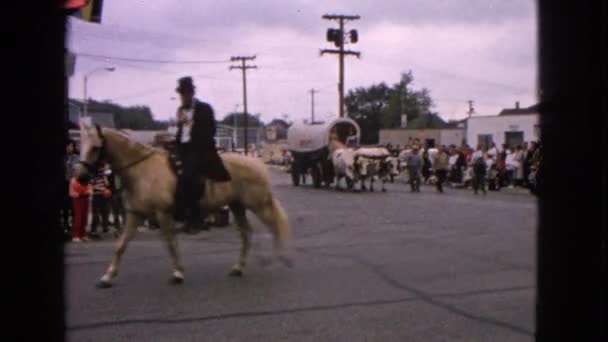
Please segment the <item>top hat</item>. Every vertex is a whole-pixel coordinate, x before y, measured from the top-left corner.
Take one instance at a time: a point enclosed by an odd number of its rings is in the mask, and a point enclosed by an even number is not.
[[[193,91],[195,88],[192,77],[186,76],[187,77],[183,77],[178,80],[178,87],[176,88],[176,92],[181,93],[185,91]]]

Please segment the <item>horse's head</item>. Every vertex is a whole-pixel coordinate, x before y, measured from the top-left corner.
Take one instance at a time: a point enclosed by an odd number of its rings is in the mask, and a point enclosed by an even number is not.
[[[91,177],[96,171],[98,162],[103,158],[105,158],[105,140],[99,125],[91,126],[81,120],[80,125],[80,160],[74,171],[77,178],[83,179]]]

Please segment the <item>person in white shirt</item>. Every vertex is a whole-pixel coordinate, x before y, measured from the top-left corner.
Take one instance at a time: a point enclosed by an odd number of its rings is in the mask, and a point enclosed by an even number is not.
[[[497,157],[499,153],[498,149],[494,143],[492,143],[491,142],[490,147],[487,151],[487,154],[492,157],[495,158]]]
[[[507,178],[507,185],[509,188],[513,188],[514,186],[513,184],[515,172],[519,165],[518,161],[516,159],[516,154],[513,148],[509,148],[506,156],[505,163],[506,172]]]
[[[479,158],[483,157],[483,153],[481,144],[478,144],[477,147],[476,151],[474,151],[471,157],[471,161],[472,163]]]

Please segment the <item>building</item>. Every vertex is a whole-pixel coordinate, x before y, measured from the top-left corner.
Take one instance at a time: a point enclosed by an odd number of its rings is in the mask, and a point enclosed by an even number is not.
[[[538,105],[524,108],[520,108],[519,103],[516,102],[515,107],[502,110],[498,115],[488,116],[473,116],[467,119],[467,127],[466,142],[473,146],[480,144],[487,147],[490,143],[494,143],[498,146],[505,144],[510,147],[532,141],[537,141],[540,137]]]
[[[103,127],[115,128],[114,114],[109,112],[97,112],[89,111],[88,114],[91,118],[93,125],[97,124]],[[81,109],[79,105],[71,101],[69,103],[69,108],[68,123],[69,129],[79,129],[79,119],[81,115]]]
[[[166,130],[139,130],[123,129],[119,131],[124,133],[131,139],[137,142],[148,145],[157,145],[159,138],[167,134],[169,132]]]
[[[456,125],[451,125],[442,120],[438,115],[430,114],[423,114],[407,123],[407,127],[403,128],[387,129],[381,129],[379,133],[379,140],[381,144],[385,144],[389,143],[394,146],[398,145],[403,146],[407,145],[412,140],[419,139],[422,144],[431,147],[442,145],[458,145],[462,144],[465,138],[465,129]]]
[[[281,141],[287,139],[287,133],[289,126],[289,124],[283,120],[277,119],[273,119],[269,124],[264,127],[264,140],[267,142],[274,142]]]
[[[68,128],[69,138],[75,141],[78,149],[80,145],[80,134],[79,127],[80,129],[79,121],[81,114],[81,109],[79,105],[69,100],[68,115]],[[114,128],[116,127],[113,113],[105,112],[88,112],[91,119],[92,124],[97,125],[104,127]]]

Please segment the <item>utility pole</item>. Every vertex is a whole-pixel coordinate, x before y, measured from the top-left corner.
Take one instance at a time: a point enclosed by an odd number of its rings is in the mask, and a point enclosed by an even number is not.
[[[314,115],[314,94],[319,92],[319,91],[314,89],[310,89],[309,91],[311,95],[311,124],[314,124],[315,120]]]
[[[339,55],[339,81],[338,85],[339,99],[339,116],[344,118],[344,55],[354,55],[360,58],[360,52],[345,50],[344,49],[345,38],[346,34],[344,30],[344,21],[355,20],[361,19],[359,15],[350,16],[348,15],[323,15],[321,19],[332,20],[337,20],[339,23],[339,29],[335,29],[331,28],[327,30],[327,41],[334,43],[338,50],[332,49],[322,49],[320,53],[322,55],[326,53]],[[348,32],[350,38],[350,42],[354,44],[358,41],[358,34],[356,30],[352,30]]]
[[[248,153],[248,121],[247,114],[248,116],[247,105],[247,99],[246,76],[246,69],[257,69],[257,66],[246,65],[246,61],[253,60],[257,57],[255,56],[232,56],[231,59],[232,62],[240,61],[242,65],[238,66],[230,66],[229,69],[238,69],[242,70],[243,84],[243,95],[244,117],[244,145],[245,155],[249,154]]]
[[[468,102],[469,106],[468,115],[470,118],[474,112],[473,102],[474,101],[470,100]]]

